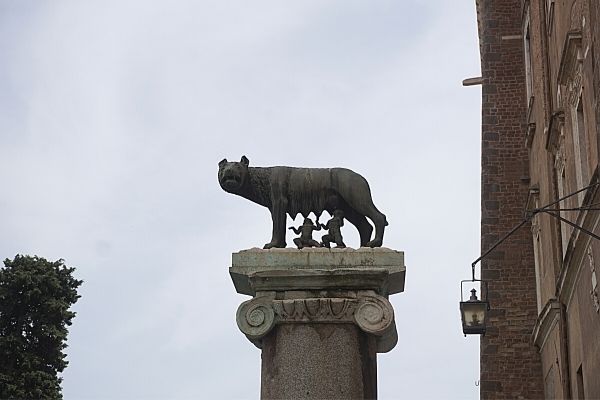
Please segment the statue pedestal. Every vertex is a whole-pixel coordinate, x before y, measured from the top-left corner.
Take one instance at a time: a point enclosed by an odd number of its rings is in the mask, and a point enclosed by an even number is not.
[[[397,344],[397,337],[393,308],[387,299],[390,294],[404,291],[405,270],[403,253],[385,248],[336,249],[316,248],[299,249],[252,249],[234,253],[230,273],[237,291],[254,297],[240,305],[237,312],[237,325],[250,341],[262,350],[261,399],[321,399],[328,398],[373,399],[377,397],[377,375],[376,354],[389,351]]]

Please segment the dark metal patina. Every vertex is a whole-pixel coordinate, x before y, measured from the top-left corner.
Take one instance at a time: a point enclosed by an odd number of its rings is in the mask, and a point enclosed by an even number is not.
[[[286,212],[293,218],[300,212],[306,219],[312,211],[319,218],[325,210],[335,219],[335,211],[340,209],[344,218],[357,227],[359,233],[361,246],[380,247],[383,241],[384,230],[387,223],[385,215],[378,210],[373,203],[369,186],[365,178],[349,169],[341,168],[299,168],[282,166],[268,167],[249,167],[249,160],[243,155],[239,162],[228,162],[225,158],[219,164],[218,179],[221,187],[226,191],[246,198],[269,209],[271,213],[273,223],[272,240],[263,247],[267,249],[273,247],[282,248],[286,246],[285,236],[286,230]],[[375,237],[371,239],[373,228],[368,221],[367,216],[375,226]],[[330,242],[336,242],[334,233],[329,227],[331,238]]]

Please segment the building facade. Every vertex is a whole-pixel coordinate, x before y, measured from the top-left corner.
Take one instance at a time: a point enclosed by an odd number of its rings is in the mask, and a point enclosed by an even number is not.
[[[488,296],[491,306],[488,332],[481,340],[481,399],[517,398],[600,398],[600,291],[597,286],[597,271],[600,267],[600,241],[570,224],[575,224],[596,235],[600,234],[600,192],[598,164],[600,149],[600,0],[477,0],[482,80],[482,251],[486,250],[513,227],[524,221],[525,225],[487,257],[481,264],[482,278],[490,283]]]

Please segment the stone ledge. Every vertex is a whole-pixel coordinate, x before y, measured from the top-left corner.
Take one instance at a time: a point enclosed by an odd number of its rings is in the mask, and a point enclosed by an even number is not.
[[[255,248],[233,253],[230,274],[238,293],[255,296],[257,291],[276,291],[334,289],[372,289],[385,296],[403,291],[405,278],[404,252],[383,248],[336,249],[316,248],[295,249],[291,248],[266,250]]]
[[[232,254],[232,267],[259,267],[264,268],[275,267],[338,267],[369,266],[404,266],[404,252],[381,247],[377,248],[362,247],[358,249],[348,248],[305,248],[301,249],[289,248],[275,248],[266,250],[258,248],[243,250]]]

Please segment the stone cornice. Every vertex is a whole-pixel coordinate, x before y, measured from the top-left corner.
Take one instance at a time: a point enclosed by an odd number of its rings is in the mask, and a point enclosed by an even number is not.
[[[389,289],[391,275],[387,269],[378,268],[361,269],[357,268],[351,269],[338,268],[333,270],[301,270],[295,271],[283,270],[261,271],[250,274],[247,278],[248,285],[251,291],[257,295],[262,292],[280,292],[294,290],[329,290],[342,288],[346,290],[373,290],[384,295],[391,293]]]
[[[569,76],[573,74],[577,62],[580,61],[580,54],[582,39],[582,33],[578,30],[573,30],[568,32],[567,32],[564,43],[558,74],[558,83],[563,85],[567,83]]]
[[[559,301],[555,298],[550,298],[540,313],[536,322],[531,338],[532,343],[540,350],[543,348],[548,337],[555,325],[559,322],[561,309],[562,307]]]
[[[371,289],[383,295],[403,292],[405,278],[404,253],[386,248],[332,249],[323,248],[285,249],[274,249],[264,250],[256,248],[242,251],[232,254],[232,265],[229,271],[238,293],[250,295],[255,295],[259,292],[295,290],[326,290],[334,288],[357,289]]]

